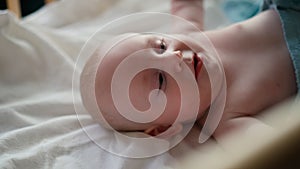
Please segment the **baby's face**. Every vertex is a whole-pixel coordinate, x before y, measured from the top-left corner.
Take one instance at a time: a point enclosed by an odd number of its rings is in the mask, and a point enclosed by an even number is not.
[[[119,64],[126,58],[135,52],[147,49],[152,50],[153,57],[157,57],[164,54],[165,52],[169,52],[171,56],[175,56],[182,59],[183,63],[185,63],[194,75],[193,79],[197,84],[201,99],[201,105],[199,107],[198,118],[208,108],[210,101],[210,86],[208,77],[201,60],[201,58],[195,54],[204,50],[190,39],[182,35],[178,35],[176,39],[154,35],[136,35],[121,41],[116,44],[111,43],[113,46],[105,56],[98,68],[96,76],[95,89],[97,103],[102,113],[106,119],[115,129],[122,130],[145,130],[151,126],[160,125],[167,126],[172,124],[175,120],[180,110],[181,95],[179,87],[175,80],[166,72],[156,69],[147,69],[140,72],[134,77],[129,86],[129,97],[132,104],[135,108],[141,111],[145,111],[150,108],[149,97],[149,93],[154,89],[158,89],[166,94],[167,103],[164,111],[160,117],[150,123],[143,124],[139,124],[129,121],[120,115],[113,103],[111,91],[111,85],[113,74]],[[185,119],[182,121],[192,120],[193,112],[189,111],[189,110],[184,112]],[[170,57],[166,59],[174,59],[174,57]],[[186,100],[190,98],[182,98]],[[102,51],[100,48],[100,55]],[[192,83],[188,81],[185,83]]]

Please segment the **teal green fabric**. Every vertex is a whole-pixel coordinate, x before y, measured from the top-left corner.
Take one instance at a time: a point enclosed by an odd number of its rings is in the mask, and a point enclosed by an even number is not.
[[[285,38],[287,45],[293,64],[295,72],[296,80],[298,91],[298,96],[300,93],[300,0],[266,0],[262,8],[264,10],[270,8],[274,8],[278,11],[281,20]]]
[[[222,5],[222,8],[227,18],[232,22],[237,22],[245,20],[254,16],[258,13],[260,12],[260,8],[262,3],[262,0],[224,0],[221,5]]]

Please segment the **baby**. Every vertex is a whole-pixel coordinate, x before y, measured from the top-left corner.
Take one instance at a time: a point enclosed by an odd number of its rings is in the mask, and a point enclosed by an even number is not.
[[[272,9],[267,10],[250,19],[222,29],[209,31],[202,33],[196,31],[185,25],[177,25],[173,36],[161,36],[150,34],[129,34],[118,36],[100,48],[89,60],[85,66],[81,78],[81,90],[82,98],[87,110],[92,113],[88,101],[91,95],[87,94],[89,89],[87,83],[92,82],[90,73],[94,71],[96,58],[103,53],[107,47],[112,48],[97,68],[94,90],[97,104],[108,124],[118,131],[142,131],[153,136],[157,136],[171,128],[166,135],[170,137],[182,130],[181,124],[190,122],[194,116],[190,111],[185,111],[184,117],[179,123],[173,124],[180,110],[180,89],[174,78],[167,73],[158,69],[146,69],[137,74],[130,83],[129,92],[130,101],[137,110],[144,111],[149,109],[149,94],[152,90],[157,89],[164,92],[167,100],[163,114],[153,121],[146,123],[137,123],[124,118],[115,107],[111,90],[113,74],[119,64],[128,56],[135,52],[148,49],[152,51],[149,55],[154,57],[165,56],[164,59],[170,59],[170,64],[176,58],[180,58],[187,66],[194,75],[194,79],[189,79],[186,83],[196,82],[199,93],[199,107],[197,115],[197,123],[202,125],[207,116],[207,110],[209,110],[212,97],[211,82],[208,75],[207,66],[203,66],[204,61],[211,64],[207,65],[213,68],[218,65],[210,60],[206,54],[206,46],[203,34],[210,40],[219,55],[220,61],[224,69],[226,80],[226,100],[223,115],[213,135],[217,139],[224,134],[234,131],[242,131],[255,132],[268,127],[253,117],[259,112],[286,99],[296,95],[299,78],[297,71],[299,71],[299,53],[294,53],[294,47],[289,44],[289,33],[284,18],[292,14],[287,12],[282,16],[283,12],[290,4],[278,1],[277,5],[280,10]],[[194,24],[201,31],[203,26],[202,0],[171,0],[171,13],[187,20]],[[91,113],[97,121],[102,121],[97,114]],[[296,40],[299,47],[299,36]],[[197,40],[196,44],[190,37]],[[183,98],[193,103],[189,98]],[[297,5],[299,6],[300,1],[296,1]]]

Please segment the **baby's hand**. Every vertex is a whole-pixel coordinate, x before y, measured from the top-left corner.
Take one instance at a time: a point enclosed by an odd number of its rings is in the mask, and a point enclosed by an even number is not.
[[[171,14],[181,17],[194,24],[198,29],[203,30],[203,0],[171,0]],[[175,33],[179,33],[188,32],[191,30],[185,25],[176,25],[176,23],[175,22],[176,28],[176,29]]]

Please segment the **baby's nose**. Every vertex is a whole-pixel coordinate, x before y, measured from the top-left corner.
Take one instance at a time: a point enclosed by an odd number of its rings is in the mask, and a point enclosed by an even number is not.
[[[186,61],[188,63],[192,63],[194,54],[192,51],[181,51],[177,50],[179,51],[174,51],[175,55],[180,59]]]
[[[183,58],[182,53],[182,52],[178,50],[179,51],[174,51],[174,54],[180,59],[182,59]]]

